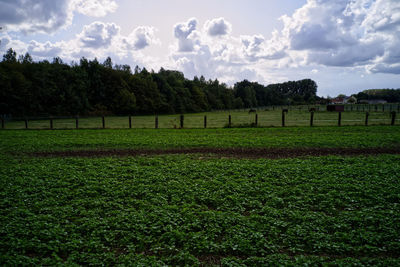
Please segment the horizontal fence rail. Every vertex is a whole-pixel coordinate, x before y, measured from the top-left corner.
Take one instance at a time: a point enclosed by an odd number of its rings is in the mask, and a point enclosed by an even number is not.
[[[398,111],[392,107],[392,112],[388,106],[388,111],[374,111],[374,105],[372,105],[372,109],[364,108],[365,111],[355,110],[351,111],[351,106],[345,108],[345,111],[333,112],[327,111],[321,107],[318,112],[318,106],[300,106],[296,107],[290,106],[277,106],[252,109],[211,112],[199,114],[163,115],[145,116],[126,116],[70,117],[63,116],[59,117],[54,116],[48,117],[21,117],[17,118],[5,117],[1,117],[1,129],[90,129],[151,128],[155,129],[164,128],[198,128],[263,127],[309,126],[311,127],[318,126],[387,125],[399,125],[400,121],[397,115]],[[392,105],[397,108],[399,105]]]

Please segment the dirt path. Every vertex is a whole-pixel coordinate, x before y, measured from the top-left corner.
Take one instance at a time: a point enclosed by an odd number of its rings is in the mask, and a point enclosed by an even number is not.
[[[271,159],[284,158],[290,158],[310,156],[322,156],[333,155],[344,156],[367,155],[390,154],[400,154],[400,147],[395,148],[295,148],[291,149],[285,148],[185,148],[181,149],[177,148],[169,149],[124,149],[102,150],[85,150],[65,151],[41,152],[31,153],[30,155],[38,157],[98,157],[117,156],[121,157],[126,156],[150,156],[157,155],[180,154],[197,154],[212,155],[220,157],[247,158],[267,158]]]

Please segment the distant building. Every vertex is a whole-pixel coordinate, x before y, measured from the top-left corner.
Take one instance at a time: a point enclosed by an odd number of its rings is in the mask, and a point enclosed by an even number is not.
[[[339,97],[333,98],[330,100],[330,104],[347,104],[352,102],[351,99],[355,99],[355,101],[356,103],[356,99],[354,97],[350,97],[347,96],[343,97]]]
[[[337,98],[333,98],[330,100],[330,104],[343,104],[344,102],[344,98],[340,97],[335,97]]]

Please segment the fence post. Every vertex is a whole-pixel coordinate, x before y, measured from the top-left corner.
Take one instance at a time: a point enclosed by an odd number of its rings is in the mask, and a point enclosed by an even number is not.
[[[257,128],[258,124],[258,115],[256,112],[255,117],[255,125]]]
[[[204,119],[204,128],[207,128],[207,117],[205,114]]]
[[[28,120],[29,119],[25,118],[25,128],[28,129]]]
[[[102,116],[102,127],[104,130],[105,126],[105,118],[106,117]]]
[[[1,121],[2,129],[6,128],[5,127],[5,122],[4,118],[1,118]]]
[[[285,112],[286,111],[282,110],[282,127],[285,127]]]
[[[155,118],[155,129],[158,129],[158,115],[156,115]]]
[[[132,127],[132,120],[130,115],[129,117],[129,129],[133,128]]]
[[[79,127],[79,120],[78,116],[75,118],[76,122],[76,129],[80,128]]]
[[[368,126],[368,124],[369,112],[366,112],[365,122],[365,126]]]
[[[228,125],[230,129],[231,127],[231,115],[229,115],[228,120]]]
[[[310,127],[314,126],[313,125],[314,116],[314,112],[312,110],[310,113]]]
[[[341,113],[339,110],[338,117],[338,126],[341,126]]]
[[[392,115],[391,124],[392,126],[395,125],[396,112],[394,111],[392,111],[391,114]]]
[[[50,118],[50,129],[53,129],[53,118]]]
[[[180,128],[184,128],[184,115],[182,115],[184,114],[180,115]]]

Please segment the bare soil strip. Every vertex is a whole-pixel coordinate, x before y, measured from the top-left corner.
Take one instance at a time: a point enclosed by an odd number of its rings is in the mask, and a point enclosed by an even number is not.
[[[266,158],[270,159],[291,158],[313,156],[326,156],[330,155],[343,156],[372,155],[387,154],[400,154],[400,147],[394,148],[190,148],[156,149],[124,149],[102,150],[84,150],[64,151],[40,152],[30,153],[31,156],[40,157],[104,157],[115,156],[119,157],[132,156],[150,156],[159,155],[182,154],[195,154],[212,155],[221,157],[242,158]]]

